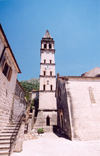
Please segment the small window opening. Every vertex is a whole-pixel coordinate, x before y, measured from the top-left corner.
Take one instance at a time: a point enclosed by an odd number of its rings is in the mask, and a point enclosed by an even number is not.
[[[51,84],[50,87],[51,92],[53,88]]]
[[[47,85],[49,85],[49,81],[47,81]]]
[[[45,43],[44,46],[45,50],[47,46]]]
[[[89,94],[91,103],[96,103],[95,99],[92,88],[90,86],[89,89]]]
[[[44,63],[46,63],[46,60],[44,60]]]
[[[46,71],[44,71],[44,77],[46,75]]]
[[[8,94],[7,89],[6,88],[6,98]]]
[[[46,125],[49,126],[50,126],[50,118],[51,117],[47,116],[46,121]]]
[[[50,60],[50,65],[52,62],[52,60]]]
[[[52,71],[50,71],[50,76],[52,76]]]
[[[46,87],[47,86],[43,85],[43,89],[45,92]]]
[[[12,73],[12,68],[6,63],[5,62],[4,68],[2,72],[7,78],[9,81],[10,81]]]
[[[61,89],[59,87],[58,92],[58,97],[61,98]]]
[[[49,49],[51,49],[51,44],[49,44]]]

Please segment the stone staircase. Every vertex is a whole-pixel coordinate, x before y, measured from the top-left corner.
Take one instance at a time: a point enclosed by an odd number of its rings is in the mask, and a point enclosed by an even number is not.
[[[10,146],[10,139],[12,135],[12,132],[13,134],[12,141],[13,143],[14,138],[15,140],[16,134],[17,134],[20,127],[19,123],[17,126],[17,122],[11,122],[8,124],[7,125],[4,129],[0,134],[0,156],[9,156]],[[16,130],[15,128],[16,126]],[[13,132],[14,131],[14,134]]]

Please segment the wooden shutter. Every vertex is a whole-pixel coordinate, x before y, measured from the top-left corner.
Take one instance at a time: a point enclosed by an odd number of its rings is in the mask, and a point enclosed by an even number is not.
[[[12,73],[12,68],[10,66],[9,69],[10,67],[7,79],[10,81]]]

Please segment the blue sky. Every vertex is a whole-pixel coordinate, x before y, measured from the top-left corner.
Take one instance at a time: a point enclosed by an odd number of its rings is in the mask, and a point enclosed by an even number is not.
[[[83,73],[90,70],[96,66],[100,67],[100,0],[41,0],[0,0],[0,23],[1,23],[9,43],[11,47],[22,73],[18,75],[18,80],[27,80],[33,78],[39,77],[40,71],[40,44],[41,40],[44,35],[46,30],[48,30],[55,41],[55,47],[56,51],[55,55],[56,67],[56,73],[60,73],[61,76],[79,76]]]

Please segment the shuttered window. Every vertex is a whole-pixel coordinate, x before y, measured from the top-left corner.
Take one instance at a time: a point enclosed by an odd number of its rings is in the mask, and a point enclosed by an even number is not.
[[[9,67],[9,71],[7,79],[10,81],[12,73],[12,69],[13,68]]]
[[[10,81],[12,74],[12,68],[6,63],[8,62],[6,62],[3,69],[2,73],[7,77],[8,81]]]

